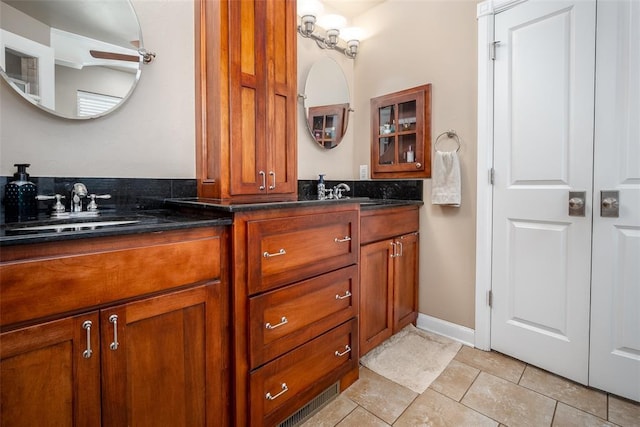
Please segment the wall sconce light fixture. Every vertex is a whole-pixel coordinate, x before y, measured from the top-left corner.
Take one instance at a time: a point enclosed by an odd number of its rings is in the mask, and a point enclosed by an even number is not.
[[[312,0],[299,3],[298,13],[301,17],[301,22],[297,29],[299,34],[303,37],[313,39],[321,49],[330,49],[339,51],[348,57],[354,59],[358,52],[362,32],[358,27],[344,28],[347,19],[339,15],[325,15],[318,17],[323,11],[322,4],[317,1]],[[316,33],[316,23],[320,26],[327,29],[324,37]],[[341,35],[346,42],[346,48],[339,45],[339,38]]]

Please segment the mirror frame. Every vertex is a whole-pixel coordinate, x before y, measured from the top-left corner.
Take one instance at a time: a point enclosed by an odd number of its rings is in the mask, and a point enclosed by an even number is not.
[[[329,57],[323,57],[315,62],[309,71],[305,84],[305,92],[302,96],[306,127],[313,140],[322,148],[329,149],[337,147],[342,140],[348,128],[349,116],[353,110],[350,106],[350,89],[345,75],[339,64],[333,59]]]
[[[133,43],[126,47],[89,38],[83,35],[69,32],[44,23],[49,29],[50,38],[65,38],[78,39],[78,44],[91,43],[99,52],[103,46],[114,47],[113,52],[105,52],[91,53],[91,64],[82,63],[79,67],[72,64],[69,68],[80,69],[86,68],[92,70],[99,68],[124,68],[120,65],[135,63],[136,67],[129,65],[131,76],[124,83],[121,99],[111,107],[96,114],[81,116],[64,111],[60,111],[39,102],[19,87],[22,82],[18,83],[5,72],[5,47],[35,58],[45,55],[48,59],[42,62],[42,68],[55,80],[55,69],[56,65],[64,66],[65,59],[57,59],[51,47],[10,32],[4,28],[0,28],[0,73],[3,81],[22,98],[39,109],[54,116],[72,120],[88,120],[103,117],[119,109],[132,95],[140,79],[142,64],[150,61],[146,60],[146,52],[143,47],[142,31],[139,20],[131,0],[117,0],[122,6],[121,10],[130,12],[131,27],[137,27],[137,48]],[[54,80],[53,87],[47,93],[41,92],[42,98],[46,98],[48,103],[54,101],[56,89]],[[104,3],[100,11],[104,12],[114,0]],[[13,8],[11,4],[3,0],[0,6]],[[106,22],[115,20],[106,18],[103,13],[99,19]],[[116,57],[120,56],[129,58],[124,60],[113,59],[114,53]],[[19,13],[29,17],[26,13],[14,8]],[[39,76],[38,80],[42,83],[44,77]],[[101,53],[103,56],[93,56]],[[84,90],[90,94],[91,90]]]

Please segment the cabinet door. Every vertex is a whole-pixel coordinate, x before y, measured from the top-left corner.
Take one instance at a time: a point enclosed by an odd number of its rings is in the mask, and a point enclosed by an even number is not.
[[[396,245],[398,256],[394,257],[394,288],[393,333],[396,333],[409,324],[415,322],[417,318],[418,308],[418,281],[419,277],[418,264],[418,233],[411,234],[402,236],[396,240]]]
[[[34,426],[39,425],[64,426],[100,426],[100,371],[99,324],[97,311],[0,334],[1,345],[0,350],[0,406],[2,426]]]
[[[297,195],[297,100],[297,19],[296,2],[289,0],[272,0],[258,3],[266,3],[266,22],[261,23],[262,31],[266,30],[267,104],[267,114],[265,127],[260,130],[266,134],[268,151],[267,180],[267,192],[271,194],[288,194]]]
[[[296,137],[296,82],[295,35],[296,23],[295,2],[283,0],[269,1],[242,0],[229,2],[230,23],[229,28],[231,134],[229,171],[230,175],[230,192],[232,196],[292,193],[297,192]]]
[[[393,278],[393,240],[386,240],[362,246],[360,260],[361,275],[360,282],[360,355],[363,355],[392,335],[393,323],[392,313],[393,307],[393,288],[392,284]]]
[[[230,57],[229,86],[231,127],[229,172],[230,176],[230,193],[234,195],[257,194],[266,194],[267,153],[265,125],[266,115],[266,102],[265,33],[259,30],[266,18],[266,2],[256,2],[252,0],[228,1],[229,13],[229,53]]]
[[[222,308],[213,306],[219,298],[220,285],[213,284],[175,292],[103,310],[100,315],[102,324],[103,421],[107,426],[212,425],[226,425],[228,421],[222,403],[227,391],[223,389],[224,377],[222,335],[224,330],[221,317]]]
[[[372,178],[388,178],[431,177],[431,85],[430,84],[371,99],[372,147],[371,152]]]

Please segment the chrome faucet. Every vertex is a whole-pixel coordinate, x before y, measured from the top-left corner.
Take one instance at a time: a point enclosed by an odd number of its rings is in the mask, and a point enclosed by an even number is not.
[[[87,190],[86,186],[82,183],[75,183],[71,192],[71,212],[82,212],[82,198],[87,197]]]
[[[343,191],[347,192],[351,190],[349,186],[345,183],[340,183],[334,187],[333,190],[334,195],[335,199],[340,199],[344,197],[343,195]]]

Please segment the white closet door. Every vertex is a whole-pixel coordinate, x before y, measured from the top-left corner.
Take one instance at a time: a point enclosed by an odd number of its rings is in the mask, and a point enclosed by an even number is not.
[[[586,383],[588,378],[591,238],[595,34],[595,1],[537,1],[531,0],[495,16],[495,39],[499,41],[496,50],[495,73],[494,166],[495,172],[493,219],[493,238],[491,347],[497,350],[579,382]],[[585,191],[586,216],[568,216],[569,191]]]
[[[593,260],[590,367],[589,384],[594,386],[640,402],[640,3],[636,0],[620,1],[604,1],[598,3],[595,146],[594,181]],[[600,200],[600,191],[618,191],[619,217],[603,217],[597,204]]]

